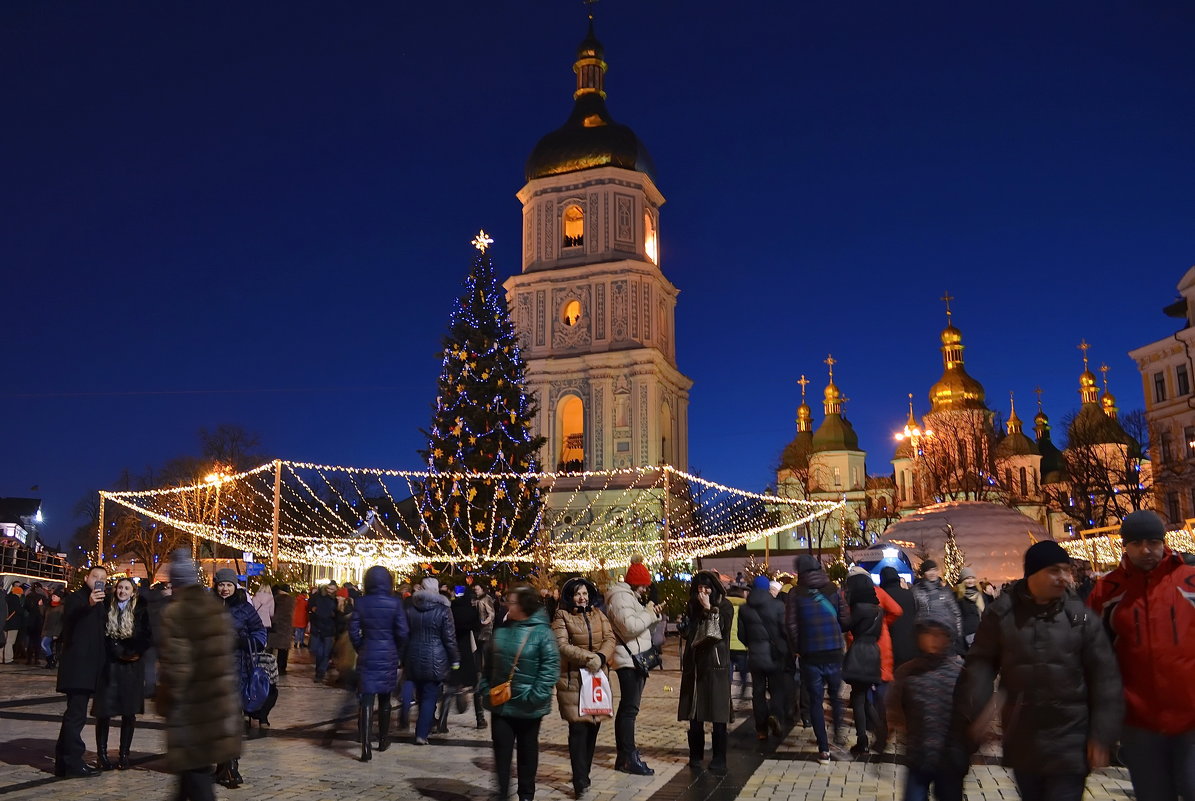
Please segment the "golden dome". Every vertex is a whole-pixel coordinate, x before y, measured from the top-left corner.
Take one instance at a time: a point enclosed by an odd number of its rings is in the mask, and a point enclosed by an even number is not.
[[[985,409],[985,392],[982,384],[968,374],[960,363],[947,368],[941,379],[931,387],[929,395],[933,411],[964,409]]]
[[[956,345],[961,343],[962,337],[961,330],[949,324],[942,332],[940,336],[941,343],[944,345]]]
[[[841,392],[833,381],[830,381],[827,385],[824,391],[824,401],[829,402],[841,400]]]
[[[1085,370],[1080,376],[1080,387],[1095,387],[1097,384],[1097,380],[1094,374],[1089,370]]]
[[[797,413],[797,417],[798,431],[812,431],[812,409],[807,403],[803,402],[798,406]]]

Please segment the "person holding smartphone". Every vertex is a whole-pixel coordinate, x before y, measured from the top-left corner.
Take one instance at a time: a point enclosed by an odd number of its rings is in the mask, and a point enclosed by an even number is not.
[[[81,733],[87,719],[88,703],[97,690],[106,662],[105,632],[107,619],[105,602],[107,573],[101,565],[88,570],[83,586],[67,595],[64,605],[62,629],[62,652],[57,679],[57,691],[66,695],[67,704],[55,750],[55,775],[70,778],[91,778],[99,775],[100,771],[89,766],[83,760],[85,748]]]

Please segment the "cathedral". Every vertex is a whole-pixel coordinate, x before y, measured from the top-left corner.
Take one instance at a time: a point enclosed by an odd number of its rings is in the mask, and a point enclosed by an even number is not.
[[[1053,443],[1050,421],[1038,396],[1032,439],[1027,435],[1011,394],[1007,420],[998,430],[995,411],[988,405],[984,386],[965,370],[963,332],[955,326],[947,295],[947,325],[940,334],[942,376],[928,391],[929,409],[919,421],[910,395],[907,418],[891,459],[892,472],[869,476],[857,435],[843,411],[844,398],[833,377],[834,358],[826,358],[829,379],[823,394],[823,420],[816,428],[804,391],[809,381],[801,375],[802,400],[797,410],[795,438],[782,450],[777,476],[777,495],[812,500],[845,499],[845,510],[792,532],[749,546],[753,550],[785,551],[809,548],[831,549],[868,545],[880,539],[891,524],[926,507],[949,502],[991,503],[1015,509],[1057,540],[1115,525],[1129,510],[1152,507],[1150,466],[1137,441],[1122,428],[1115,399],[1108,389],[1107,368],[1103,368],[1103,392],[1089,365],[1086,342],[1080,345],[1084,365],[1077,382],[1082,404],[1068,425],[1065,449]]]

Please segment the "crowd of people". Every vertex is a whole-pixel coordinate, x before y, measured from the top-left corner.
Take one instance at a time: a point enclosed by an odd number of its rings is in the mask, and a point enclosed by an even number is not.
[[[1162,520],[1149,511],[1124,519],[1122,565],[1094,582],[1085,601],[1077,591],[1069,555],[1053,541],[1036,542],[1024,555],[1024,577],[993,594],[966,569],[951,588],[932,559],[923,561],[910,587],[892,567],[876,578],[857,568],[838,586],[812,554],[795,558],[795,580],[761,576],[726,586],[714,571],[693,574],[684,610],[677,719],[688,724],[688,767],[717,774],[728,771],[728,725],[733,717],[732,675],[739,670],[759,741],[782,736],[799,721],[813,730],[819,763],[832,760],[831,743],[845,748],[844,683],[854,719],[853,758],[884,751],[900,736],[906,799],[959,799],[972,756],[1000,715],[1004,757],[1024,800],[1079,801],[1089,772],[1108,765],[1118,744],[1139,801],[1195,800],[1195,639],[1195,570],[1165,546]],[[309,649],[316,681],[344,687],[356,710],[362,762],[389,748],[395,713],[400,731],[413,727],[416,746],[446,727],[450,707],[464,713],[472,698],[478,726],[490,728],[498,793],[505,800],[513,787],[520,801],[534,797],[541,721],[555,707],[565,723],[574,795],[587,795],[602,723],[613,721],[617,770],[642,777],[654,774],[636,744],[636,720],[665,619],[651,592],[653,577],[638,557],[618,580],[602,588],[586,577],[569,577],[555,594],[515,585],[493,596],[479,583],[459,598],[433,575],[404,586],[383,566],[366,571],[363,590],[333,582],[296,595],[287,585],[264,587],[250,596],[231,570],[217,570],[209,591],[185,550],[172,555],[169,584],[153,602],[125,577],[110,585],[102,567],[92,568],[81,588],[64,596],[47,593],[43,619],[58,610],[58,689],[67,699],[54,761],[59,776],[85,777],[127,768],[138,718],[151,696],[167,723],[167,764],[179,778],[179,798],[212,799],[215,781],[233,789],[242,783],[239,761],[243,736],[266,727],[292,650]],[[87,765],[82,732],[89,714],[95,719],[96,761]],[[121,731],[114,763],[107,743],[114,717]]]

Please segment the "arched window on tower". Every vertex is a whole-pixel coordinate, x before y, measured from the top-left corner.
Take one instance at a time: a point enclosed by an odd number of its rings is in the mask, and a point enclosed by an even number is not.
[[[660,427],[660,439],[661,443],[659,460],[661,464],[675,465],[673,423],[671,409],[667,403],[662,403],[659,421]]]
[[[644,250],[645,254],[654,264],[658,265],[659,252],[658,251],[658,241],[656,228],[654,220],[650,212],[645,210],[644,215]]]
[[[584,213],[580,206],[574,204],[566,207],[563,214],[562,228],[563,238],[563,245],[565,249],[582,247],[584,243],[584,230],[585,226]]]
[[[559,441],[557,471],[578,472],[585,469],[584,437],[584,409],[582,400],[574,395],[568,395],[561,402],[558,408],[558,419]]]

